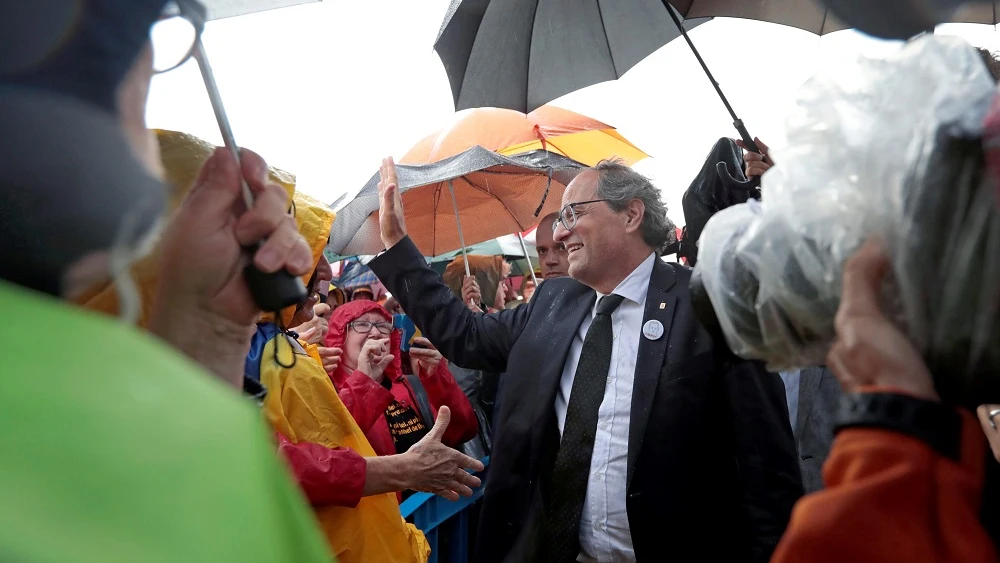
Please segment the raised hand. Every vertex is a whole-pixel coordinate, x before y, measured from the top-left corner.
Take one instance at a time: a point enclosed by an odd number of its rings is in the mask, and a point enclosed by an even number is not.
[[[387,250],[406,237],[406,232],[402,202],[399,191],[396,170],[394,160],[390,157],[383,160],[380,172],[380,180],[378,184],[378,193],[380,201],[379,216],[380,231],[384,246]]]
[[[441,439],[450,421],[450,411],[448,407],[442,406],[439,410],[436,422],[428,434],[404,454],[408,459],[408,469],[411,475],[407,488],[437,494],[453,501],[458,500],[460,496],[472,496],[472,488],[480,487],[481,480],[465,470],[481,471],[485,468],[482,463],[441,443]]]
[[[383,373],[388,364],[393,361],[394,357],[390,352],[389,345],[389,340],[386,338],[369,338],[364,344],[361,350],[358,360],[358,370],[364,373],[376,382],[382,382]]]
[[[243,278],[243,267],[251,260],[262,271],[268,273],[286,269],[294,275],[303,275],[312,268],[311,250],[299,233],[294,219],[288,213],[288,194],[284,189],[268,181],[267,166],[262,158],[248,150],[241,150],[241,164],[225,149],[218,149],[204,165],[191,191],[172,220],[162,239],[159,282],[150,324],[151,331],[238,388],[241,384],[243,360],[260,313]],[[253,208],[245,209],[242,198],[241,177],[245,179],[255,197]],[[250,258],[245,249],[265,240]]]
[[[479,313],[483,311],[478,305],[482,300],[481,291],[476,280],[475,276],[465,276],[463,280],[462,295],[463,301],[471,311]]]
[[[434,347],[430,341],[422,337],[416,337],[413,342],[423,347],[411,346],[409,352],[411,360],[416,366],[410,365],[413,369],[414,373],[418,373],[416,368],[419,367],[423,374],[433,374],[443,359],[443,355]]]
[[[335,347],[326,347],[320,346],[318,349],[318,353],[323,363],[323,367],[328,374],[333,374],[339,366],[343,352],[341,348]]]

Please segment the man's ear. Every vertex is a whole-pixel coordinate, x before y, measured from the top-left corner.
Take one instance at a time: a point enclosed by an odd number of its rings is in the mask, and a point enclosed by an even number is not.
[[[626,218],[626,233],[633,233],[640,230],[643,221],[645,210],[644,203],[639,199],[632,199],[624,210]]]

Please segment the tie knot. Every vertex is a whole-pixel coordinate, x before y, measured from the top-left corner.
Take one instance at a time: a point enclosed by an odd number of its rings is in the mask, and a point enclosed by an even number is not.
[[[623,301],[624,297],[615,294],[611,294],[601,298],[598,303],[597,308],[597,315],[611,315],[620,305]]]

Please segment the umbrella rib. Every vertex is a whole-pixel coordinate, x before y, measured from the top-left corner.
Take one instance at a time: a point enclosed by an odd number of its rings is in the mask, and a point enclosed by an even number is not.
[[[559,146],[554,143],[550,141],[549,140],[548,144],[555,148],[559,153],[564,155],[568,157],[568,156],[565,151],[562,150]]]
[[[599,16],[602,26],[602,30],[604,34],[609,56],[611,60],[612,66],[616,76],[616,79],[621,78],[621,74],[619,74],[612,51],[608,34],[604,20],[604,18],[600,0],[596,0]]]
[[[475,183],[467,176],[463,175],[462,178],[473,188],[487,194],[498,202],[512,219],[518,227],[520,231],[523,231],[524,229],[517,217],[513,214],[503,201],[490,191],[481,187]]]
[[[438,207],[440,199],[440,186],[436,186],[433,197],[434,197],[432,220],[432,256],[435,255],[436,250],[436,223]]]

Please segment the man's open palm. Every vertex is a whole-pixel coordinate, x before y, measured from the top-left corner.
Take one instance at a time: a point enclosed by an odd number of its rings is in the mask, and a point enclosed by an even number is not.
[[[380,180],[378,184],[378,194],[380,199],[379,220],[381,235],[385,248],[389,249],[405,237],[406,233],[402,202],[399,190],[396,169],[393,159],[390,157],[383,160],[380,171]]]

